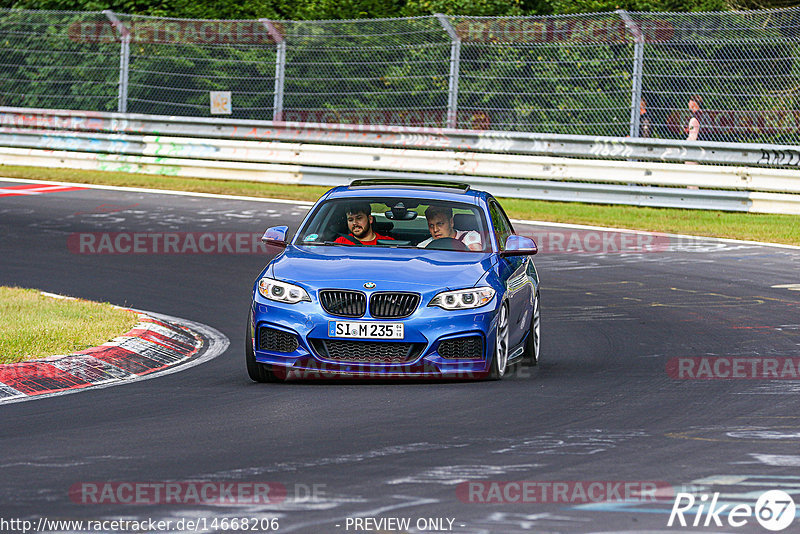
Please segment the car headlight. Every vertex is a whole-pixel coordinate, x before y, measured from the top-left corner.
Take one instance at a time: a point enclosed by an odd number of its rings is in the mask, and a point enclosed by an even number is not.
[[[266,298],[275,301],[293,304],[298,302],[311,300],[307,292],[302,287],[277,280],[269,278],[261,278],[258,284],[259,293]]]
[[[469,309],[478,308],[490,302],[496,293],[494,289],[490,287],[481,287],[468,289],[443,292],[436,295],[429,304],[429,306],[437,306],[444,309],[449,310]]]

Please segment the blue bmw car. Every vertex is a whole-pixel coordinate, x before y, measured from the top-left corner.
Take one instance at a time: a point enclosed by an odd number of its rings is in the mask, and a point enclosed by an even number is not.
[[[262,240],[283,250],[261,272],[254,284],[246,336],[246,367],[252,381],[273,382],[294,378],[325,376],[393,378],[399,377],[477,379],[501,379],[512,365],[526,361],[532,365],[538,364],[540,339],[539,278],[531,257],[538,251],[532,239],[517,235],[498,201],[490,194],[456,183],[375,179],[356,181],[330,190],[317,201],[291,239],[286,226],[268,228]]]

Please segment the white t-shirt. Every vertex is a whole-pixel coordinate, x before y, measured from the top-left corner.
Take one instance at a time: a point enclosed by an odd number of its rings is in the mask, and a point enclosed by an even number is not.
[[[471,244],[476,244],[481,245],[481,238],[479,233],[475,231],[456,231],[455,239],[460,241],[469,248]],[[423,248],[433,241],[433,236],[419,243],[416,247]]]

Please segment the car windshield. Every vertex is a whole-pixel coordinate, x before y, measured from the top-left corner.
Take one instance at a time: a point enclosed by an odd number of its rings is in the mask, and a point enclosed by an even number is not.
[[[470,252],[480,252],[491,250],[486,222],[481,211],[475,206],[464,203],[407,198],[379,198],[365,197],[328,200],[319,207],[298,234],[295,244],[314,246],[371,246],[401,248],[421,248]]]

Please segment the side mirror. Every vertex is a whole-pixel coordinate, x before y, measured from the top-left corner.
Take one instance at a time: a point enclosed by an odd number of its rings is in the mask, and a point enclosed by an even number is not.
[[[527,237],[516,235],[510,235],[507,239],[505,245],[505,250],[500,252],[500,256],[511,256],[534,255],[539,251],[533,239]]]
[[[286,248],[287,244],[286,237],[288,230],[288,226],[275,226],[267,229],[261,239],[261,241],[268,245],[275,246],[281,248]]]

